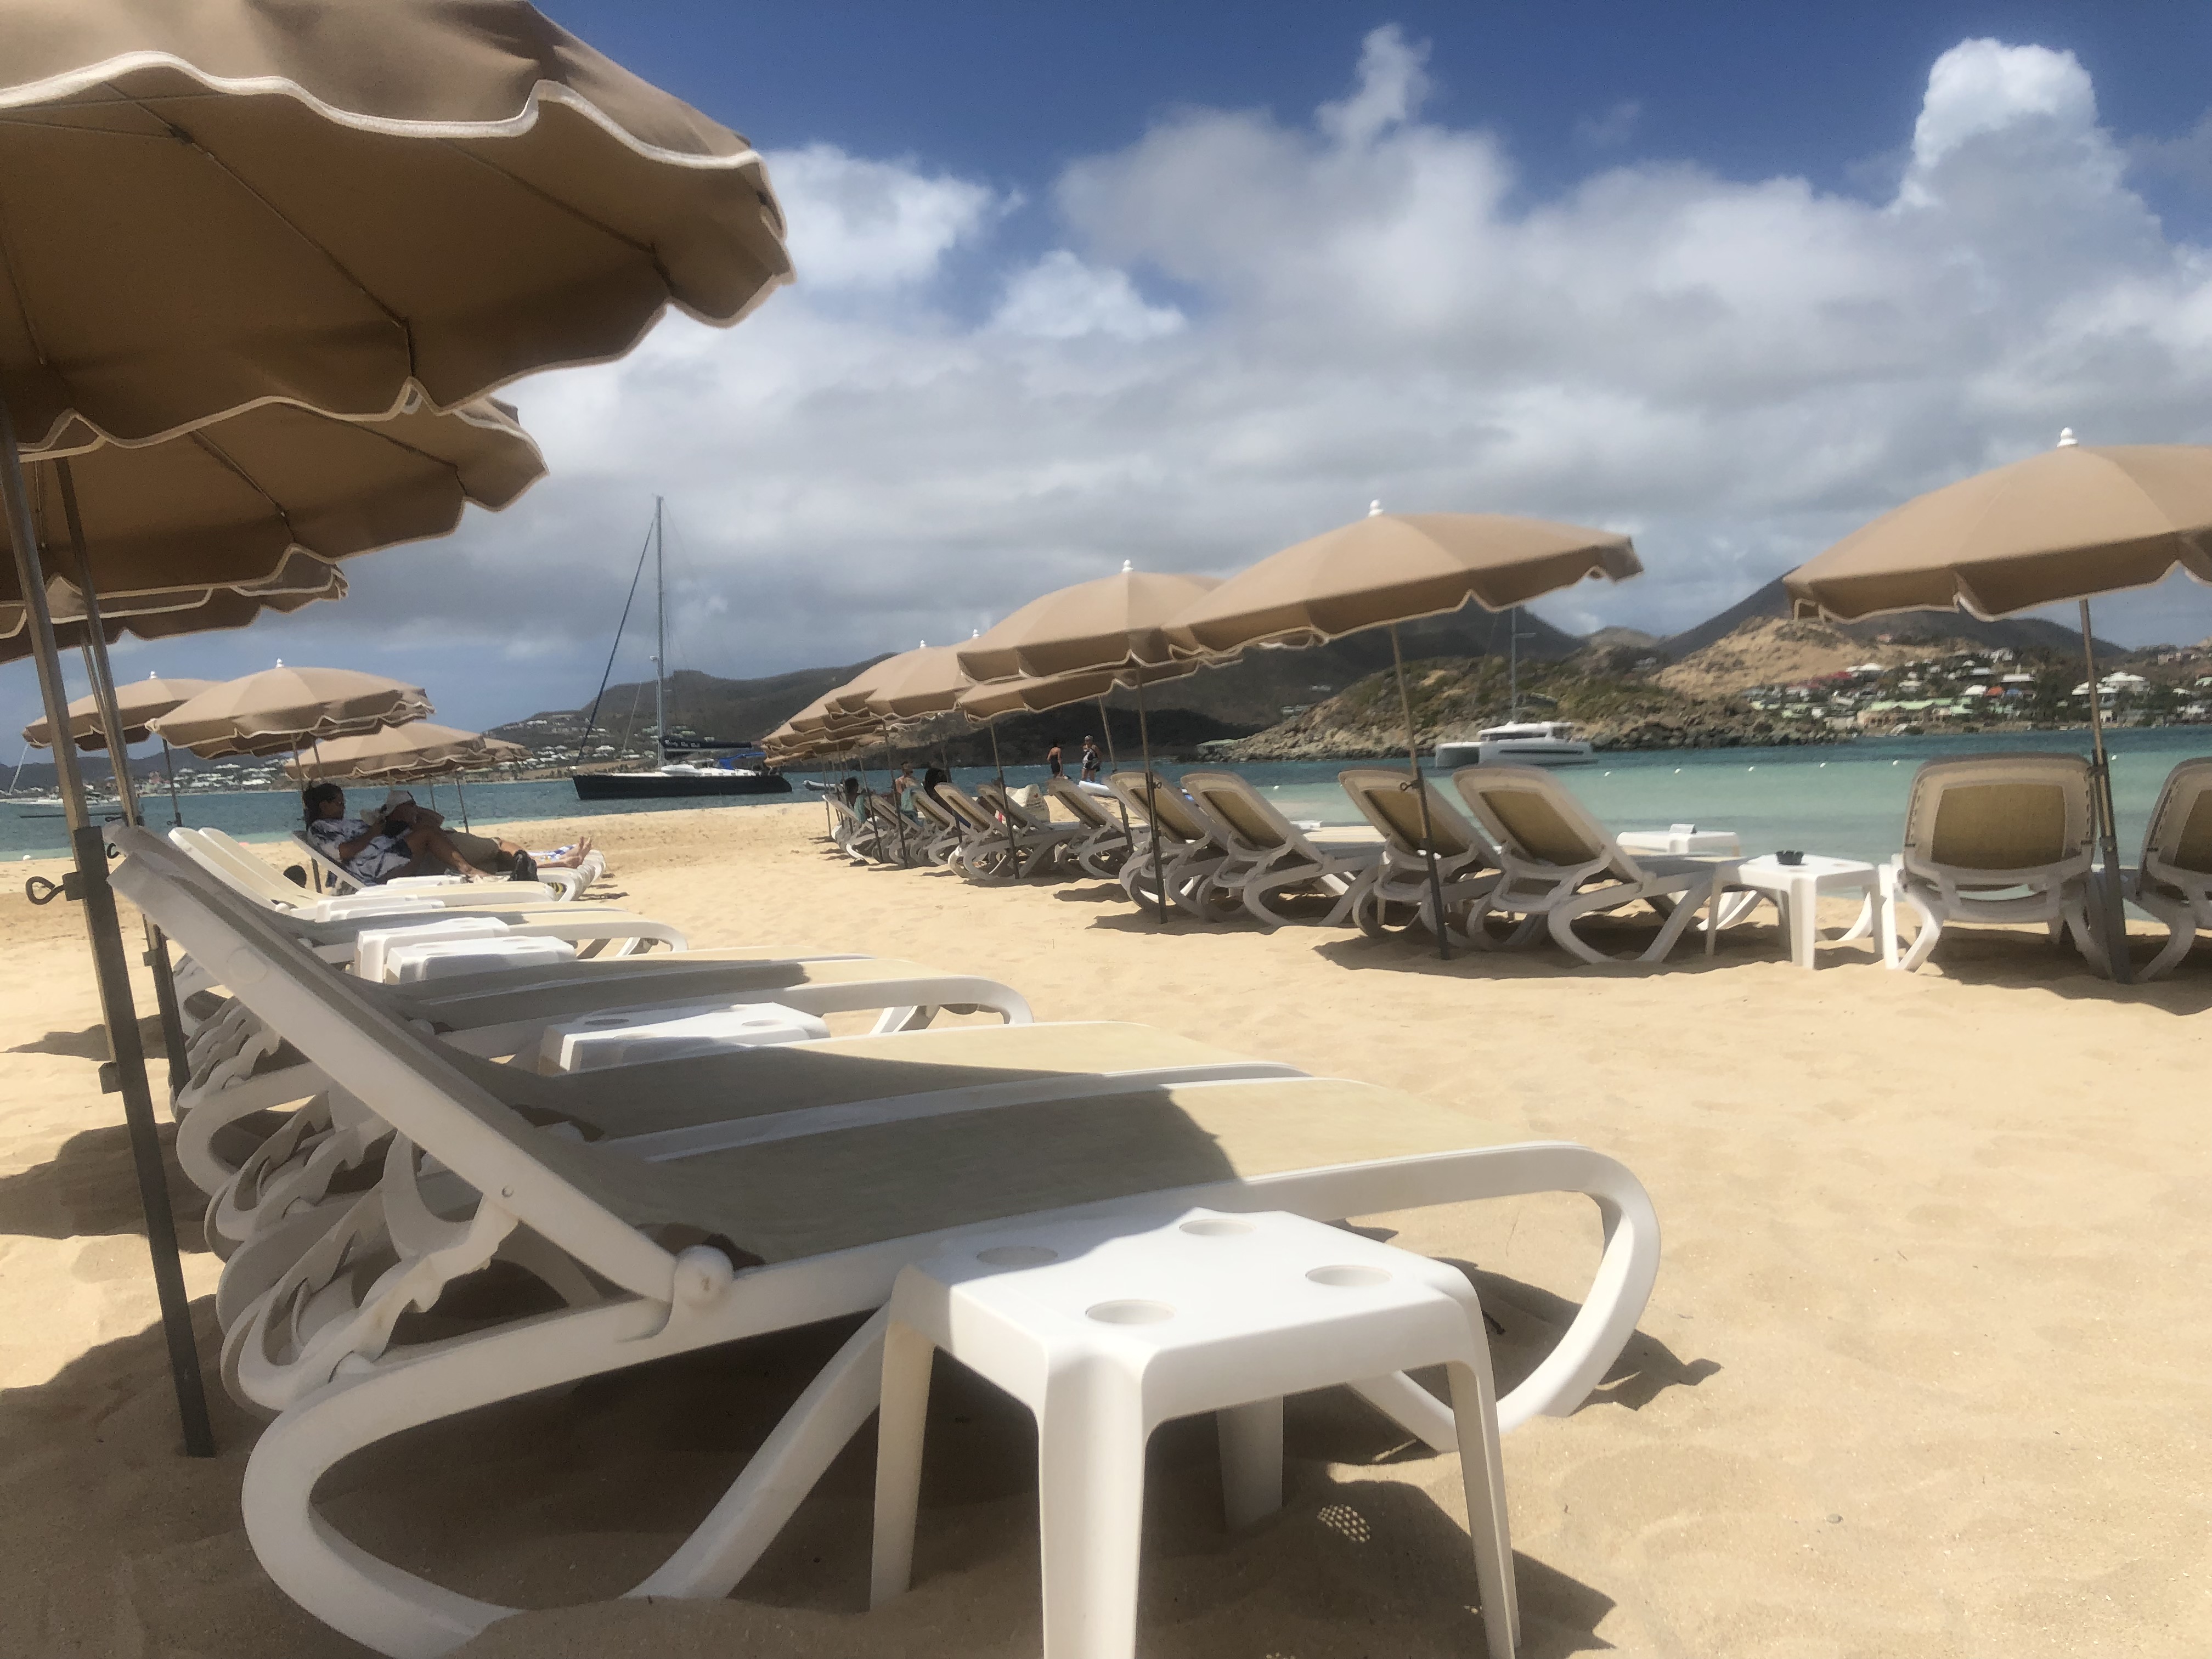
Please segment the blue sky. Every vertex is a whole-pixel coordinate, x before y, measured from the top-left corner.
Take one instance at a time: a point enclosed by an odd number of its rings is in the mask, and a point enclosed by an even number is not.
[[[670,498],[678,664],[739,676],[963,636],[1049,586],[1138,564],[1223,572],[1386,499],[1392,507],[1523,511],[1632,531],[1650,574],[1615,593],[1582,588],[1540,607],[1562,625],[1687,626],[1905,496],[2081,430],[2086,441],[2212,441],[2212,7],[2187,5],[957,6],[551,0],[545,9],[597,46],[748,134],[764,152],[790,218],[800,281],[733,331],[670,321],[627,363],[527,381],[513,391],[555,472],[504,515],[475,515],[451,541],[354,562],[354,598],[237,634],[125,650],[118,672],[232,675],[285,659],[387,668],[428,685],[444,720],[477,726],[589,698],[653,494]],[[2108,630],[2134,642],[2212,635],[2212,594],[2184,588],[2114,602]],[[36,696],[23,666],[0,670],[0,713],[20,724]]]

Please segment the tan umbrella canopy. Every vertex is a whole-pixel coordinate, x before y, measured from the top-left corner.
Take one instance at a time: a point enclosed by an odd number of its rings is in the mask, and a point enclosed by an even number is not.
[[[959,696],[972,682],[958,665],[958,647],[923,646],[888,660],[874,677],[861,705],[869,712],[889,720],[913,719],[951,711]]]
[[[1165,629],[1221,583],[1212,577],[1133,571],[1127,562],[1119,574],[1062,588],[1025,605],[981,635],[954,648],[960,668],[975,681],[1054,675],[1139,662],[1165,662],[1172,653]]]
[[[266,404],[163,443],[130,447],[100,442],[81,422],[70,422],[66,436],[84,445],[66,458],[94,586],[104,613],[117,614],[124,596],[177,589],[246,584],[269,579],[295,550],[334,561],[392,544],[450,533],[469,503],[499,511],[545,472],[539,450],[506,405],[484,398],[444,415],[422,406],[383,422],[340,420],[292,404]],[[77,571],[58,458],[51,453],[27,458],[33,515],[46,568],[84,586]],[[0,571],[0,604],[21,600],[14,570]]]
[[[1192,675],[1206,665],[1194,659],[1155,665],[1127,665],[1122,667],[1066,674],[1018,678],[975,684],[959,696],[956,707],[973,718],[986,719],[1019,712],[1044,712],[1070,704],[1102,698],[1116,690],[1151,684]]]
[[[1643,570],[1628,536],[1537,520],[1486,514],[1388,514],[1377,501],[1364,519],[1293,545],[1247,568],[1194,603],[1166,631],[1177,653],[1220,653],[1256,644],[1309,646],[1372,627],[1389,626],[1406,726],[1409,769],[1419,777],[1417,740],[1398,638],[1399,623],[1457,610],[1472,599],[1491,611],[1506,610],[1595,574],[1622,581]],[[1428,793],[1418,790],[1439,956],[1449,957],[1440,886],[1428,823]]]
[[[2081,447],[2069,428],[2053,449],[1917,496],[1850,535],[1784,578],[1799,609],[1847,621],[1901,610],[1960,608],[1985,619],[2067,599],[2077,602],[2087,678],[2099,834],[2104,860],[2099,910],[2107,961],[2119,982],[2130,982],[2116,828],[2096,668],[2090,600],[2098,595],[2155,584],[2178,568],[2212,583],[2212,446]]]
[[[1844,622],[1901,610],[1960,608],[1986,619],[2053,603],[2073,601],[2157,583],[2176,568],[2212,583],[2212,447],[2179,445],[2093,447],[2077,445],[2069,431],[2057,447],[1919,495],[1855,532],[1784,578],[1800,604]]]
[[[284,400],[356,417],[401,412],[416,391],[448,410],[538,369],[620,356],[671,303],[708,322],[732,323],[789,276],[779,210],[746,142],[593,52],[519,0],[393,0],[335,6],[296,0],[11,0],[0,18],[0,487],[48,715],[64,727],[67,699],[45,595],[46,577],[18,447],[60,440],[74,416],[106,438],[136,443],[178,434],[252,405]],[[127,965],[106,892],[106,862],[70,747],[54,751],[111,1047],[114,1054],[188,1450],[211,1451]],[[103,631],[95,615],[88,635],[104,683]]]
[[[708,322],[732,323],[789,276],[781,212],[747,141],[597,53],[520,0],[380,0],[374,5],[303,5],[287,0],[198,0],[188,7],[119,0],[12,0],[0,25],[0,219],[9,229],[0,262],[0,386],[21,441],[33,448],[58,436],[73,412],[108,436],[143,441],[270,398],[362,416],[392,411],[410,381],[447,408],[533,370],[622,355],[671,303]]]
[[[826,694],[819,702],[823,712],[833,719],[852,715],[867,715],[867,698],[886,675],[896,672],[908,653],[895,653],[868,665],[847,682]]]
[[[1366,518],[1282,550],[1241,571],[1188,606],[1165,631],[1180,655],[1227,652],[1259,642],[1310,646],[1356,631],[1450,612],[1472,599],[1491,611],[1506,610],[1595,574],[1625,580],[1643,568],[1626,535],[1497,514],[1384,514],[1377,503]]]
[[[149,728],[166,741],[205,757],[281,753],[315,741],[363,733],[423,718],[434,711],[423,690],[382,677],[346,669],[287,666],[280,663],[271,669],[218,685],[149,722]]]
[[[131,743],[142,742],[149,732],[146,721],[168,712],[201,692],[212,689],[217,682],[187,678],[166,678],[150,675],[147,679],[118,684],[116,704],[125,726],[124,738]],[[105,750],[107,742],[98,698],[88,696],[69,705],[70,734],[79,748],[88,750]],[[52,725],[43,715],[22,729],[25,741],[34,747],[46,748],[52,744]]]
[[[522,757],[528,752],[522,745],[421,720],[351,736],[323,740],[287,763],[284,770],[295,782],[314,778],[403,781],[500,764]]]
[[[145,609],[127,609],[120,617],[104,615],[100,637],[108,644],[125,635],[147,641],[246,627],[265,614],[289,614],[315,602],[344,598],[346,580],[332,566],[295,554],[271,584],[283,584],[306,570],[320,570],[321,580],[308,586],[257,585],[248,587],[185,590],[175,595],[143,595],[124,604],[146,605]],[[33,645],[26,609],[20,605],[0,605],[0,665],[32,655]],[[86,644],[90,636],[82,619],[58,623],[58,642],[64,648]],[[81,599],[73,601],[80,607],[71,614],[82,617]]]

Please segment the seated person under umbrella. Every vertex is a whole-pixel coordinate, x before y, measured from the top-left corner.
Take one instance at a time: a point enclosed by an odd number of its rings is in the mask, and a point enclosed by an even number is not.
[[[446,828],[441,814],[417,805],[408,792],[394,788],[388,793],[374,823],[347,816],[343,792],[337,783],[325,781],[309,786],[302,794],[307,830],[319,849],[357,880],[372,886],[405,876],[498,874],[519,880],[533,879],[539,866],[581,868],[594,856],[588,841],[536,855],[511,842]]]

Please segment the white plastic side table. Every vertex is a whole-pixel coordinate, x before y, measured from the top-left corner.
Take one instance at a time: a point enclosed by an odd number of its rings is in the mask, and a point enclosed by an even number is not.
[[[1854,940],[1875,928],[1877,939],[1894,940],[1893,902],[1874,864],[1808,853],[1799,865],[1785,866],[1773,854],[1745,861],[1733,880],[1765,895],[1776,902],[1789,936],[1792,963],[1808,970],[1816,967],[1815,947],[1819,941],[1818,897],[1823,893],[1859,893],[1863,896],[1860,915],[1837,942]]]
[[[817,1016],[778,1003],[757,1003],[726,1007],[670,1006],[602,1013],[548,1027],[541,1041],[538,1070],[545,1073],[574,1073],[780,1043],[824,1039],[831,1036],[827,1024]]]
[[[1234,1214],[1196,1209],[970,1233],[901,1272],[890,1302],[879,1430],[872,1602],[882,1604],[909,1583],[933,1351],[940,1348],[1024,1402],[1037,1420],[1044,1659],[1129,1659],[1134,1650],[1146,1443],[1160,1422],[1206,1411],[1217,1413],[1228,1522],[1241,1526],[1281,1505],[1283,1395],[1335,1384],[1359,1385],[1420,1365],[1447,1365],[1484,1625],[1491,1659],[1511,1659],[1518,1622],[1491,1366],[1477,1294],[1460,1271],[1339,1229],[1280,1212]]]
[[[1738,833],[1726,830],[1701,830],[1693,823],[1675,823],[1665,830],[1632,830],[1621,833],[1617,838],[1621,848],[1636,856],[1711,854],[1731,857],[1742,854]]]

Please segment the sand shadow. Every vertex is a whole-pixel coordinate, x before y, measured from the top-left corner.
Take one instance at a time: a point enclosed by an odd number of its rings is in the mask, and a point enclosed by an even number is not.
[[[97,1024],[76,1031],[49,1031],[38,1039],[10,1047],[6,1052],[21,1054],[46,1054],[104,1063],[112,1058],[105,1024]],[[138,1017],[142,1048],[149,1058],[166,1057],[166,1045],[158,1014],[144,1014]]]
[[[71,1135],[46,1161],[0,1178],[0,1233],[58,1239],[145,1233],[125,1125],[114,1124]],[[180,1172],[173,1152],[173,1125],[158,1125],[179,1249],[191,1252],[205,1249],[203,1220],[209,1200]]]

